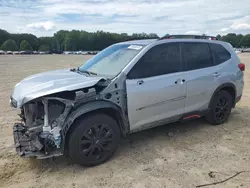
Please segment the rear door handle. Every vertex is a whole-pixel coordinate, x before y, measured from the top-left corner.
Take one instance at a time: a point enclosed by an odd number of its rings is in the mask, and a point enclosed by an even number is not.
[[[145,82],[143,80],[139,80],[138,82],[137,80],[137,85],[141,85]]]

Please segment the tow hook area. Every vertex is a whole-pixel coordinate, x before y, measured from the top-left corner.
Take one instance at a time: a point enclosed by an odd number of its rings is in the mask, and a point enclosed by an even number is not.
[[[59,134],[59,130],[57,129],[53,130],[50,134],[50,132],[42,132],[38,133],[34,132],[27,127],[22,123],[15,123],[13,127],[14,142],[16,150],[16,151],[20,156],[25,157],[35,157],[39,159],[43,159],[52,157],[53,156],[58,156],[62,155],[62,152],[58,146],[60,145],[61,141]]]
[[[36,152],[42,149],[43,146],[38,139],[38,137],[31,138],[27,133],[26,135],[27,129],[22,123],[16,123],[13,127],[14,142],[17,153],[21,156],[26,156],[28,157],[37,156]]]

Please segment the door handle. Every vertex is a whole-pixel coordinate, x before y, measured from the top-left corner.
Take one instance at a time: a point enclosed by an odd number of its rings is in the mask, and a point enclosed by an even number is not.
[[[175,84],[183,84],[185,81],[185,79],[179,79],[175,81]]]
[[[145,82],[143,80],[139,80],[138,82],[137,80],[137,85],[141,85]]]
[[[215,77],[221,76],[220,75],[220,73],[216,72],[212,75]]]

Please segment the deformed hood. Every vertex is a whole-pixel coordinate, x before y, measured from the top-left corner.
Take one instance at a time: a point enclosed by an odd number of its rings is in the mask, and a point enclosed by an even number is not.
[[[102,79],[104,79],[104,77],[93,76],[89,76],[75,72],[70,71],[70,69],[59,69],[61,70],[50,71],[37,74],[28,77],[17,83],[12,93],[11,97],[15,102],[17,107],[21,107],[24,104],[33,99],[47,95],[64,91],[71,91],[92,86]]]

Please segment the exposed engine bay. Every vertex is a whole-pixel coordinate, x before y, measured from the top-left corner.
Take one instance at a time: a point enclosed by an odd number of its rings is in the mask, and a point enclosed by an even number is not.
[[[61,144],[64,135],[62,131],[65,121],[71,111],[72,108],[76,107],[84,102],[93,100],[96,96],[96,88],[91,88],[68,93],[66,92],[55,94],[59,96],[47,97],[43,97],[39,99],[29,102],[25,104],[21,107],[21,112],[19,115],[21,119],[21,123],[16,123],[14,126],[14,137],[16,145],[16,149],[19,155],[28,157],[35,156],[38,158],[49,158],[47,157],[62,155]],[[63,98],[59,97],[63,95]]]

